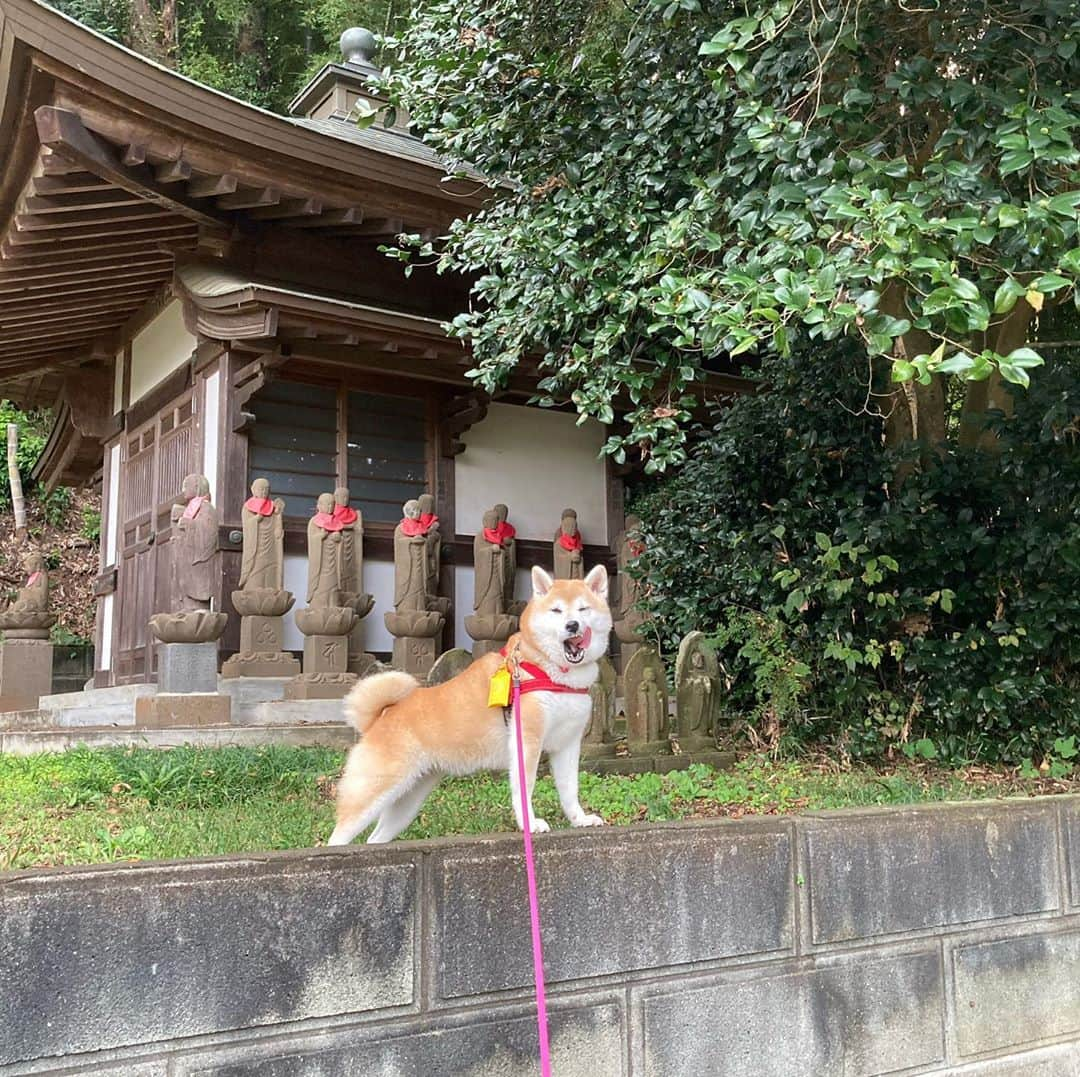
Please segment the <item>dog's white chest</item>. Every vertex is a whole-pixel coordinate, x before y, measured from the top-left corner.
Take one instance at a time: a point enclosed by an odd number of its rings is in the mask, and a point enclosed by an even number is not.
[[[563,742],[572,738],[580,738],[588,722],[591,711],[591,697],[587,694],[553,693],[537,693],[544,718],[544,748],[558,748]]]

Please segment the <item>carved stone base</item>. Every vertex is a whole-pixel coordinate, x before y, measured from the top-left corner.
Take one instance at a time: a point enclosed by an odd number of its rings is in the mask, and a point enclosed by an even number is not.
[[[241,653],[270,653],[283,651],[283,621],[281,615],[252,615],[241,617],[241,632],[240,649]]]
[[[158,689],[164,693],[215,693],[217,688],[218,644],[214,642],[189,643],[184,641],[158,644]]]
[[[37,708],[40,696],[51,694],[52,685],[53,645],[46,640],[12,638],[12,632],[8,629],[5,641],[0,647],[0,711],[29,710]]]
[[[159,692],[155,695],[137,697],[135,701],[135,724],[137,728],[185,728],[229,725],[231,713],[231,697],[225,694],[209,693],[186,693],[180,694]]]
[[[436,659],[436,642],[434,638],[399,637],[394,640],[393,653],[393,667],[397,670],[409,673],[421,681],[425,681]]]
[[[306,636],[304,640],[303,661],[304,674],[333,673],[346,673],[348,663],[347,638],[342,635],[326,635],[319,634]]]
[[[300,662],[287,652],[241,652],[227,659],[222,667],[221,675],[224,679],[244,676],[257,677],[288,677],[298,675],[301,670]]]
[[[10,610],[0,611],[0,629],[3,633],[5,640],[48,640],[51,627],[57,622],[57,616],[47,611],[27,610]]]
[[[359,678],[354,674],[346,672],[335,673],[322,672],[320,673],[304,673],[295,677],[284,686],[284,698],[291,700],[331,699],[344,698]]]
[[[349,653],[347,671],[361,679],[382,670],[383,666],[373,655],[363,652]]]
[[[195,610],[172,613],[159,613],[150,618],[149,625],[154,636],[165,644],[202,644],[218,640],[223,633],[227,623],[227,615],[222,612],[212,612],[208,610]]]
[[[490,653],[496,653],[504,647],[507,640],[482,640],[480,641],[474,641],[473,652],[474,658],[479,659]]]

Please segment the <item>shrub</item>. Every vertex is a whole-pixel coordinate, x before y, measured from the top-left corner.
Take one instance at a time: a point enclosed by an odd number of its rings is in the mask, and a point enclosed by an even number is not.
[[[927,739],[946,758],[1015,761],[1042,755],[1080,720],[1080,530],[1075,513],[1080,500],[1080,380],[1070,363],[1062,362],[1017,397],[1015,417],[999,420],[1000,454],[948,447],[934,467],[914,468],[897,491],[897,469],[911,466],[916,451],[889,456],[882,449],[881,424],[866,392],[865,362],[841,346],[818,346],[809,362],[807,352],[766,364],[769,391],[740,399],[717,417],[679,475],[637,491],[632,507],[644,517],[650,540],[642,561],[644,602],[667,646],[694,627],[713,634],[731,687],[729,705],[756,723],[761,738],[825,739],[852,754],[875,754],[899,744]]]

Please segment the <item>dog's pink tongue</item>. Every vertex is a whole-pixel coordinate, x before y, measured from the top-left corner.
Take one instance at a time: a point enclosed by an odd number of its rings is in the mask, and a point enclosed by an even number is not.
[[[586,627],[584,631],[580,636],[572,638],[570,641],[576,647],[582,650],[586,649],[590,645],[592,634],[591,628]]]

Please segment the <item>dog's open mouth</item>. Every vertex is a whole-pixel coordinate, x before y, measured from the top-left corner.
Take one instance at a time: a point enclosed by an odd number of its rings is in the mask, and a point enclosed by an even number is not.
[[[565,658],[570,664],[579,664],[585,656],[585,652],[591,641],[592,630],[587,626],[582,634],[565,640],[563,645]]]

